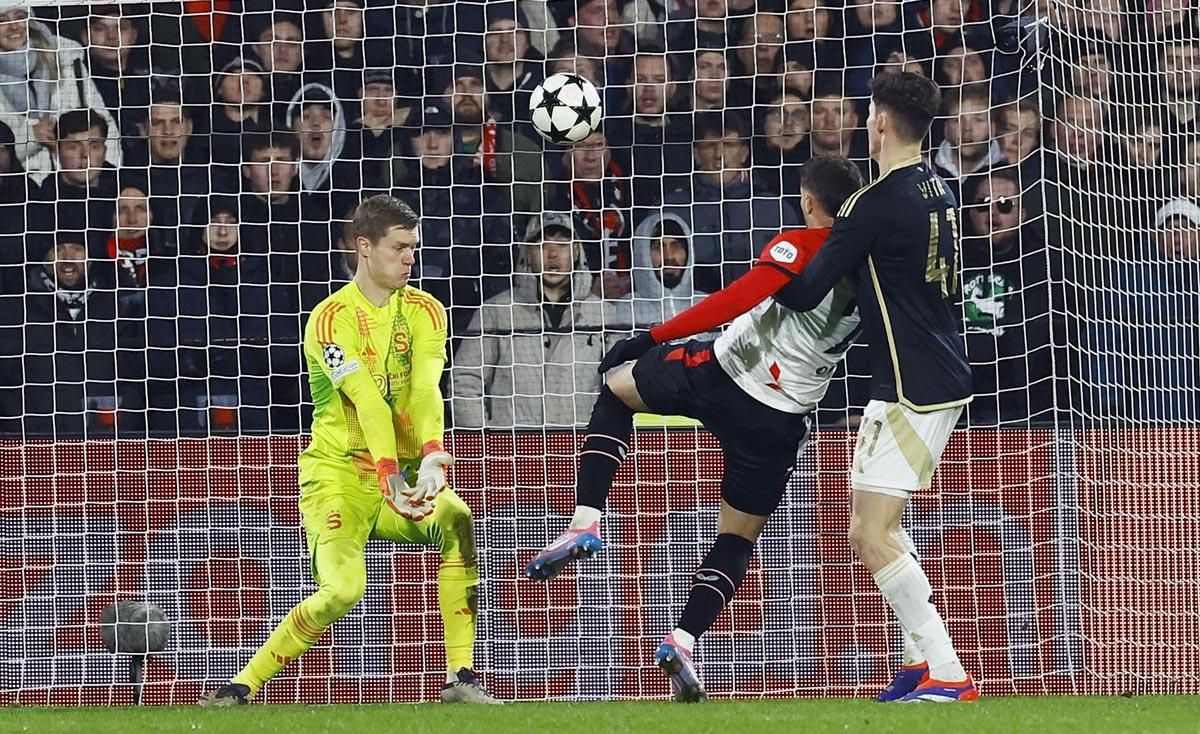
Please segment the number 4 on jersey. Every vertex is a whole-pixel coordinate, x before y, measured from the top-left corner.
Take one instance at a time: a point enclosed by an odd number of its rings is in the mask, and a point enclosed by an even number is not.
[[[957,292],[957,280],[955,275],[959,250],[959,233],[956,212],[953,208],[929,212],[930,232],[929,247],[925,275],[925,283],[939,283],[943,298]],[[947,227],[951,245],[950,260],[948,264],[946,257],[940,253],[940,246],[942,241],[941,232],[943,226]],[[945,221],[942,220],[941,214],[945,214]]]

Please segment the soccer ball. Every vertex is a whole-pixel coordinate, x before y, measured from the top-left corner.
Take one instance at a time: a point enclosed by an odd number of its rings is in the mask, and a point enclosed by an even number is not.
[[[570,144],[582,141],[598,127],[602,117],[601,95],[591,82],[577,74],[557,73],[549,77],[533,90],[530,100],[530,112],[533,125],[540,135],[549,141],[558,144]]]

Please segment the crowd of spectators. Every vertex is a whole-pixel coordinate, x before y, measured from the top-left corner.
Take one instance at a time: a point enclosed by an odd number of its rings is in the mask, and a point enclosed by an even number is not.
[[[415,283],[446,304],[450,315],[449,425],[541,428],[585,423],[600,384],[594,367],[612,341],[670,317],[746,272],[765,243],[783,228],[801,226],[799,166],[816,153],[845,154],[874,178],[864,127],[870,77],[906,69],[936,79],[945,99],[926,157],[960,197],[962,238],[959,298],[978,397],[966,414],[972,424],[1041,422],[1079,416],[1158,421],[1196,420],[1200,413],[1200,147],[1195,128],[1200,81],[1200,34],[1193,2],[1036,4],[1050,28],[1040,65],[1002,50],[1005,20],[1034,9],[1014,0],[459,0],[274,0],[2,9],[0,20],[0,431],[11,436],[302,431],[308,401],[299,344],[306,313],[355,273],[347,216],[364,197],[386,192],[406,200],[423,217]],[[606,109],[602,128],[570,149],[542,141],[528,122],[529,93],[550,73],[581,73],[600,88]],[[823,406],[822,425],[850,422],[866,398],[862,349],[852,349]]]

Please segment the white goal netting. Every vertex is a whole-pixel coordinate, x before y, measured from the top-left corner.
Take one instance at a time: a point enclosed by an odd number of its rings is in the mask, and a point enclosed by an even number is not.
[[[547,586],[522,579],[523,564],[561,528],[573,504],[576,452],[600,383],[594,368],[613,341],[669,317],[742,274],[775,232],[801,225],[798,167],[815,153],[843,153],[875,177],[866,146],[867,85],[872,75],[906,69],[935,78],[945,96],[927,156],[962,202],[958,301],[977,391],[929,492],[918,495],[907,518],[958,649],[986,693],[1198,693],[1200,685],[1200,145],[1196,136],[1200,33],[1191,3],[845,0],[650,0],[418,2],[374,0],[0,5],[0,701],[69,704],[129,703],[128,659],[102,645],[100,612],[114,601],[152,601],[173,625],[166,649],[146,661],[144,701],[186,703],[239,669],[291,606],[314,589],[299,516],[296,461],[312,411],[298,343],[308,311],[354,274],[344,223],[363,196],[391,192],[422,215],[416,283],[448,306],[451,339],[444,391],[455,489],[473,509],[482,564],[476,667],[501,698],[665,697],[668,689],[648,657],[682,608],[690,575],[715,533],[722,452],[712,436],[680,419],[642,421],[613,492],[603,555]],[[730,696],[874,695],[899,661],[899,632],[847,542],[847,459],[868,383],[863,348],[854,346],[817,415],[819,429],[760,543],[745,585],[697,652],[709,693]],[[266,701],[343,702],[433,700],[445,677],[435,550],[371,542],[365,599],[264,690]],[[570,70],[595,82],[605,103],[602,130],[572,149],[542,142],[528,121],[528,94],[546,74]],[[556,252],[534,246],[554,228],[575,243]]]

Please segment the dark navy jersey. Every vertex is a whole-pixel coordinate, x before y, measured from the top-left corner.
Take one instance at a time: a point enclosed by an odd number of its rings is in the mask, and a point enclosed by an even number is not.
[[[830,236],[801,274],[774,296],[779,303],[800,312],[814,308],[845,275],[856,279],[856,296],[872,364],[871,399],[899,403],[920,412],[964,405],[972,398],[972,376],[952,298],[957,291],[959,232],[956,200],[945,183],[918,158],[904,162],[850,197],[839,211]]]

